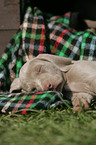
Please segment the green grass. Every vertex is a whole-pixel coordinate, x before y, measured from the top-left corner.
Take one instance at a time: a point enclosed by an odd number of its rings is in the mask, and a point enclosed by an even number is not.
[[[74,114],[69,110],[71,109],[65,110],[57,110],[51,109],[53,110],[41,111],[33,111],[28,114],[24,115],[20,114],[7,115],[1,114],[0,117],[0,145],[2,144],[3,145],[96,145],[96,112],[94,111],[78,112],[80,113]]]

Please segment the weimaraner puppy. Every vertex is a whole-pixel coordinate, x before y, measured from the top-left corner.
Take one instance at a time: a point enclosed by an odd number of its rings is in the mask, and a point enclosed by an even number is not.
[[[26,63],[25,63],[21,69],[19,74],[19,78],[15,78],[11,85],[10,92],[14,91],[15,90],[21,89],[25,91],[30,92],[34,90],[43,91],[50,90],[61,91],[62,93],[66,92],[65,94],[69,97],[71,97],[72,102],[74,111],[75,110],[79,110],[80,106],[82,106],[85,108],[83,109],[88,109],[90,104],[93,97],[96,96],[96,62],[94,61],[73,61],[69,58],[62,57],[53,55],[45,54],[41,54],[36,57],[30,60]]]

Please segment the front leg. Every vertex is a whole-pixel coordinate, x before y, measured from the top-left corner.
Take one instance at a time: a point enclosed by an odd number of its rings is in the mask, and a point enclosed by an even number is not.
[[[93,99],[92,95],[91,95],[87,93],[73,93],[72,95],[72,99],[73,109],[74,111],[78,111],[83,109],[86,110],[89,108],[89,104],[90,104],[92,99]]]

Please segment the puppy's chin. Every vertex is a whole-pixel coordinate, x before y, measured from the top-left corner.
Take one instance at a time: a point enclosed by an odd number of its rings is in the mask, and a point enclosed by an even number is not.
[[[54,90],[60,92],[62,92],[65,82],[64,79],[62,82],[58,84]]]

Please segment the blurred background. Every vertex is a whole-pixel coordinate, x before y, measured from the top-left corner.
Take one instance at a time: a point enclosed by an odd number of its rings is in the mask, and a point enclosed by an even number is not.
[[[0,57],[2,53],[3,53],[6,46],[16,32],[20,24],[20,10],[19,6],[20,4],[19,0],[0,0]]]

